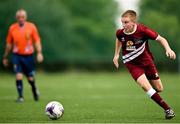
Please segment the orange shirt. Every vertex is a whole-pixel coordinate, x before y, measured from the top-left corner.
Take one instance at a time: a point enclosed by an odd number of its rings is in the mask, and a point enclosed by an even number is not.
[[[16,53],[22,55],[28,55],[33,54],[34,50],[33,43],[38,42],[40,42],[40,38],[36,27],[33,23],[27,22],[26,22],[23,27],[20,27],[18,23],[15,23],[10,26],[6,42],[13,45],[13,53]]]

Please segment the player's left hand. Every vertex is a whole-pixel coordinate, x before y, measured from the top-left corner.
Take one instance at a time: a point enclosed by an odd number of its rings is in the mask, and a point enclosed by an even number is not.
[[[42,53],[37,53],[37,61],[40,63],[42,63],[44,58],[43,57]]]
[[[171,59],[175,60],[176,59],[176,55],[174,51],[170,49],[166,50],[166,56],[170,58]]]

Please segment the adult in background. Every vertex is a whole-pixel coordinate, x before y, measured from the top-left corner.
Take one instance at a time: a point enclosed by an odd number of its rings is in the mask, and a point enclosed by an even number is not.
[[[34,47],[36,48],[37,54],[37,60],[39,63],[43,62],[43,58],[41,42],[36,26],[32,23],[27,21],[27,14],[25,10],[21,9],[16,12],[16,16],[17,22],[13,24],[10,26],[6,41],[6,47],[5,52],[3,56],[3,64],[6,68],[8,65],[8,56],[11,51],[12,51],[13,55],[12,61],[14,68],[14,69],[16,76],[16,84],[18,93],[18,97],[17,102],[22,102],[24,101],[23,90],[23,74],[26,76],[28,81],[31,86],[33,95],[35,101],[38,101],[39,99],[39,94],[35,84],[34,69],[35,71],[35,61],[33,56],[34,52]]]

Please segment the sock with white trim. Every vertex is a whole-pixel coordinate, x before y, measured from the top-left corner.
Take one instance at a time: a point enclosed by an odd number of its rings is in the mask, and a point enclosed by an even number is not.
[[[156,91],[152,88],[148,91],[147,90],[147,94],[150,98],[151,96],[151,99],[157,103],[159,105],[165,110],[171,109],[170,108],[167,104]]]

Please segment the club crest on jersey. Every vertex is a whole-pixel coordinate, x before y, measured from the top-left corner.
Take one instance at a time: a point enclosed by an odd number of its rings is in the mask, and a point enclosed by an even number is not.
[[[136,50],[136,46],[132,46],[134,45],[133,41],[127,41],[126,46],[126,50],[128,51],[132,51]]]

